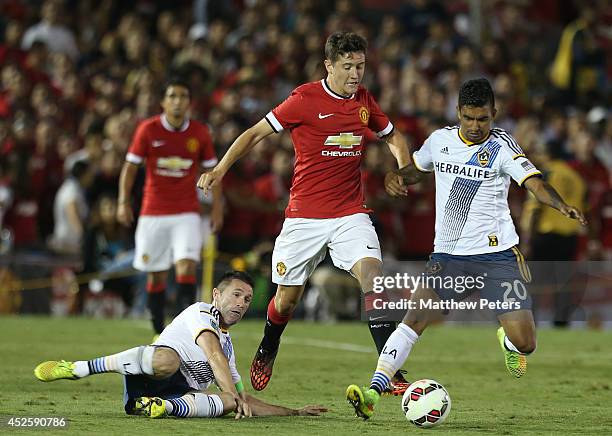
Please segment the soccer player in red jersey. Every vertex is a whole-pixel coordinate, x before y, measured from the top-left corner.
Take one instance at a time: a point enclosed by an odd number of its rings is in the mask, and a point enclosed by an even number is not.
[[[251,383],[256,390],[263,390],[269,382],[282,333],[302,295],[306,281],[328,250],[335,265],[351,273],[359,282],[367,300],[373,289],[373,278],[382,275],[382,260],[379,242],[364,202],[360,171],[366,131],[370,129],[387,142],[401,169],[412,162],[405,137],[394,129],[393,125],[366,89],[360,85],[365,71],[367,42],[361,36],[347,32],[336,32],[326,40],[325,50],[327,78],[302,85],[295,89],[287,99],[271,111],[260,121],[239,136],[216,167],[199,179],[198,186],[206,191],[219,185],[223,177],[235,161],[252,149],[254,145],[267,136],[289,129],[294,146],[296,156],[291,190],[283,227],[275,243],[272,262],[272,279],[278,286],[276,294],[269,304],[264,335],[251,367]],[[394,324],[371,319],[370,330],[380,354],[385,339],[393,332]],[[406,190],[398,176],[390,172],[385,180],[387,192],[394,195],[405,194]]]
[[[146,174],[142,206],[135,234],[136,251],[133,264],[136,269],[147,272],[148,303],[155,332],[159,335],[164,327],[165,293],[168,271],[174,263],[177,286],[177,310],[180,311],[195,301],[196,287],[196,265],[200,258],[202,243],[202,224],[196,182],[201,172],[218,163],[208,128],[203,123],[189,119],[190,89],[188,84],[179,79],[173,79],[166,84],[162,103],[163,113],[145,120],[139,124],[130,146],[120,175],[119,188],[118,220],[125,225],[131,225],[134,220],[130,197],[139,164],[146,163]],[[220,186],[213,189],[213,199],[211,215],[211,228],[214,233],[221,228],[223,217]]]

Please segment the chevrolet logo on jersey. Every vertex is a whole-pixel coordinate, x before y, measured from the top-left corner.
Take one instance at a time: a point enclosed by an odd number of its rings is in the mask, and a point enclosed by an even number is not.
[[[340,133],[339,135],[333,136],[328,136],[324,144],[325,145],[336,145],[340,147],[338,148],[345,149],[352,149],[356,145],[360,145],[362,138],[362,136],[356,136],[351,133]]]
[[[185,159],[175,156],[170,157],[158,158],[157,163],[158,168],[162,168],[176,171],[179,170],[186,170],[190,168],[193,162],[191,159]]]

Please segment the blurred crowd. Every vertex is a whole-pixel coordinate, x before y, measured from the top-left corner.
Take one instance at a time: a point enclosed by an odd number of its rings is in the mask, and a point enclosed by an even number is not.
[[[332,31],[350,29],[369,39],[365,83],[398,129],[407,134],[416,149],[432,130],[457,123],[455,109],[459,86],[464,79],[485,75],[494,86],[498,111],[496,125],[510,131],[533,161],[545,163],[552,153],[580,176],[588,189],[585,206],[594,231],[585,235],[576,256],[612,256],[612,123],[610,119],[611,38],[612,8],[608,1],[518,0],[467,1],[405,0],[237,0],[229,1],[77,0],[3,0],[0,7],[0,227],[9,229],[14,250],[46,249],[69,254],[86,253],[87,269],[101,268],[99,260],[131,248],[131,233],[117,226],[114,217],[119,171],[137,122],[160,112],[161,85],[170,74],[182,74],[192,85],[192,117],[210,124],[219,158],[238,135],[286,97],[298,84],[323,78],[323,42]],[[289,136],[285,133],[262,141],[251,154],[241,160],[224,180],[226,217],[219,248],[224,253],[242,253],[265,246],[279,233],[291,179],[293,152]],[[385,145],[373,140],[363,162],[366,201],[372,209],[385,254],[400,259],[422,259],[431,251],[434,228],[434,194],[431,180],[411,189],[407,199],[393,200],[385,194],[382,182],[385,172],[394,162]],[[521,217],[525,193],[513,187],[511,201],[515,218]],[[478,12],[469,8],[480,3]]]

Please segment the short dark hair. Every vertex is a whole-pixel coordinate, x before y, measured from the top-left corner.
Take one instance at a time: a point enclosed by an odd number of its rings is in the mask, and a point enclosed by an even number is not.
[[[188,90],[189,95],[190,99],[192,94],[190,84],[185,78],[176,76],[177,77],[172,77],[167,80],[166,81],[164,85],[162,94],[162,98],[166,96],[165,95],[169,87],[174,86],[178,86],[183,87]]]
[[[362,52],[366,53],[368,44],[365,38],[353,32],[340,31],[332,34],[327,38],[325,45],[325,57],[332,62],[334,62],[342,55],[353,52]]]
[[[495,107],[495,100],[493,91],[489,82],[486,78],[470,79],[463,83],[459,92],[458,103],[459,107],[465,106],[482,107],[488,104],[493,108]]]
[[[222,290],[233,280],[239,280],[244,282],[248,284],[252,288],[254,288],[254,281],[252,277],[248,273],[240,271],[233,270],[225,272],[219,281],[217,287]]]
[[[72,166],[70,170],[70,174],[73,178],[80,179],[88,170],[90,165],[88,161],[83,159],[84,160],[77,160]]]

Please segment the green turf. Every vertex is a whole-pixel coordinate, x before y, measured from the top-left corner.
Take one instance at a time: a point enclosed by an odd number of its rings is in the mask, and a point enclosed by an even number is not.
[[[328,407],[330,411],[326,416],[315,418],[284,417],[247,419],[235,422],[231,419],[152,420],[124,415],[122,408],[122,379],[118,374],[105,374],[78,381],[61,381],[45,384],[34,379],[32,370],[39,361],[54,359],[78,360],[101,356],[147,342],[151,336],[148,323],[143,321],[111,321],[103,320],[0,317],[1,344],[0,399],[0,416],[66,416],[71,422],[68,430],[36,430],[51,434],[203,434],[294,435],[345,434],[386,435],[428,431],[466,435],[478,433],[499,434],[612,434],[612,334],[608,332],[543,330],[539,332],[538,350],[529,360],[529,370],[526,377],[517,381],[506,373],[494,326],[430,328],[416,346],[406,368],[410,378],[433,378],[446,386],[452,398],[452,412],[447,422],[433,430],[421,430],[408,423],[400,412],[399,397],[383,398],[373,419],[367,422],[356,419],[344,398],[345,387],[352,383],[366,384],[376,363],[375,353],[364,351],[372,345],[367,328],[361,324],[324,325],[293,322],[287,328],[271,384],[260,396],[264,400],[293,407],[317,403]],[[263,321],[245,321],[232,330],[239,368],[248,387],[248,366],[260,338]],[[339,343],[353,351],[333,349]],[[0,434],[10,429],[0,426]]]

